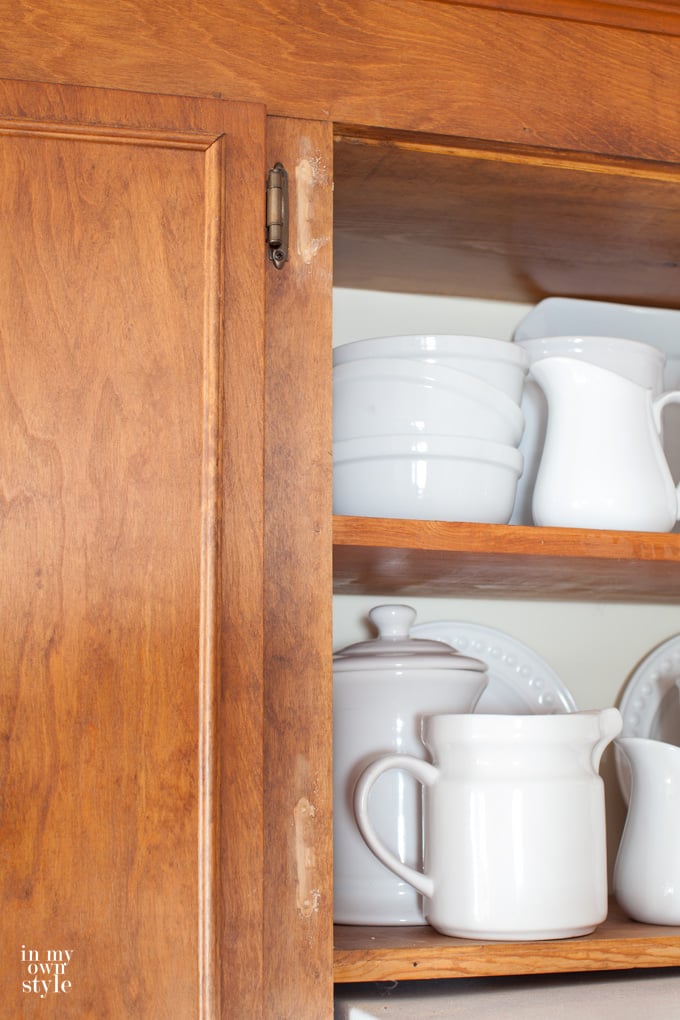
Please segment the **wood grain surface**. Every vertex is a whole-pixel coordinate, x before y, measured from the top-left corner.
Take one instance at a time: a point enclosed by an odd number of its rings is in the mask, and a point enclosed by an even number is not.
[[[0,689],[2,1009],[6,1016],[77,1018],[244,1016],[221,1005],[221,968],[248,960],[254,1016],[261,1001],[259,927],[246,922],[262,912],[249,890],[261,888],[261,715],[251,718],[262,665],[262,486],[263,316],[261,254],[264,120],[261,108],[20,85],[0,90],[1,211],[0,406],[3,448],[0,511],[2,670]],[[70,952],[60,987],[31,984],[52,953]],[[227,237],[259,240],[258,249],[244,248],[226,271]],[[220,770],[239,783],[239,803],[230,793],[221,804]],[[220,937],[226,923],[242,935],[227,958]],[[223,878],[249,895],[223,896]],[[230,850],[222,861],[222,831],[229,832]],[[250,786],[259,794],[244,816]]]
[[[272,1019],[315,1020],[332,1015],[332,756],[331,455],[331,273],[332,135],[330,125],[270,118],[268,128],[269,165],[280,161],[289,173],[291,261],[280,271],[270,266],[267,278],[266,439],[265,482],[265,720],[265,893],[264,916],[265,968],[270,994],[261,1016]]]
[[[288,4],[265,0],[169,5],[162,0],[72,0],[67,11],[57,0],[0,0],[0,212],[2,216],[0,338],[2,645],[0,776],[2,986],[9,1015],[92,1018],[284,1017],[315,1020],[332,1015],[330,550],[335,542],[336,591],[390,594],[488,594],[678,601],[679,536],[337,521],[331,534],[330,352],[333,125],[337,177],[337,283],[401,287],[418,263],[417,288],[533,299],[548,290],[677,305],[678,167],[680,160],[680,36],[677,4],[660,0],[505,0],[370,0]],[[472,972],[497,973],[677,964],[679,938],[620,921],[578,944],[498,949],[465,946]],[[465,954],[393,943],[373,955],[366,935],[335,955],[339,981],[463,973]],[[292,259],[280,275],[263,259],[265,168],[279,158],[292,170]],[[21,987],[34,953],[69,949],[71,990],[42,999]],[[265,104],[271,120],[265,152],[264,109],[221,104],[220,98]]]
[[[112,88],[262,101],[272,114],[495,140],[511,143],[666,160],[680,157],[680,41],[676,8],[671,3],[558,3],[553,11],[549,0],[501,5],[507,9],[432,0],[332,0],[284,5],[270,0],[233,0],[206,5],[196,0],[173,6],[162,0],[122,0],[105,6],[98,0],[72,0],[65,18],[63,4],[55,0],[1,0],[0,15],[9,29],[0,36],[0,70],[4,77],[107,86]]]
[[[680,168],[664,163],[575,155],[566,151],[462,143],[439,136],[377,131],[336,125],[334,231],[335,283],[340,286],[404,292],[449,294],[532,303],[555,293],[632,304],[676,307],[680,302]]]
[[[611,900],[607,920],[592,933],[578,938],[528,943],[507,941],[489,942],[444,936],[428,926],[404,928],[335,926],[335,980],[339,982],[422,980],[441,978],[620,970],[639,968],[680,967],[680,928],[648,925],[628,921],[615,900]]]

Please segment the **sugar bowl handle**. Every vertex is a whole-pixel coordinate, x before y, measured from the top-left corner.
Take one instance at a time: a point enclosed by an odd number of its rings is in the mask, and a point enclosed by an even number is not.
[[[439,770],[428,762],[407,754],[392,754],[377,759],[363,771],[357,783],[354,796],[354,812],[357,825],[365,842],[378,859],[398,876],[410,884],[422,895],[431,898],[434,890],[434,882],[432,878],[414,869],[400,861],[380,840],[369,817],[369,803],[370,791],[378,777],[387,771],[393,769],[403,770],[409,773],[425,786],[432,786],[439,777]]]

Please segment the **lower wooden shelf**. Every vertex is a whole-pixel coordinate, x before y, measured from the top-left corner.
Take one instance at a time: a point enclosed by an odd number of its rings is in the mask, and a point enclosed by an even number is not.
[[[334,978],[337,983],[490,976],[615,970],[680,966],[680,927],[654,926],[630,921],[613,900],[606,921],[591,934],[574,939],[534,942],[489,942],[453,938],[441,935],[429,927],[375,927],[336,925],[334,932]]]

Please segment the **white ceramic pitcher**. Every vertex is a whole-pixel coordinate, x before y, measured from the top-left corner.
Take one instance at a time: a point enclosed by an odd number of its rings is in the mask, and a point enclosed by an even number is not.
[[[617,754],[623,754],[630,769],[631,784],[627,815],[615,864],[613,880],[615,894],[621,907],[633,919],[644,923],[680,925],[680,748],[665,742],[645,738],[625,737],[616,741]]]
[[[622,719],[617,708],[548,716],[476,715],[434,715],[422,721],[422,738],[432,757],[432,763],[407,755],[390,755],[377,759],[361,775],[355,791],[355,810],[358,826],[369,847],[384,864],[423,894],[425,919],[435,928],[446,935],[473,938],[527,940],[565,938],[591,932],[607,915],[607,879],[604,789],[598,770],[603,749],[621,731]],[[394,768],[413,774],[424,787],[423,812],[424,873],[409,867],[384,845],[372,825],[369,797],[377,777]]]
[[[532,518],[537,525],[662,532],[671,531],[680,516],[680,487],[674,484],[661,443],[661,410],[669,403],[680,403],[680,391],[672,391],[653,397],[651,389],[641,386],[620,374],[581,360],[563,357],[546,357],[532,364],[533,376],[546,395],[548,406],[547,430],[532,499]]]

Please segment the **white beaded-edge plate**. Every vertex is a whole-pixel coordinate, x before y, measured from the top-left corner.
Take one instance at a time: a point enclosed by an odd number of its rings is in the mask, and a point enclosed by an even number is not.
[[[475,708],[475,714],[560,714],[577,710],[573,697],[554,670],[533,650],[515,638],[499,630],[479,624],[455,621],[438,621],[415,625],[409,633],[415,638],[428,638],[445,642],[463,654],[477,658],[486,663],[490,682]]]
[[[641,662],[626,682],[619,706],[623,721],[621,736],[655,739],[680,746],[680,635],[675,635],[653,649]],[[628,801],[630,786],[629,770],[624,758],[618,753],[615,757],[618,779],[624,799]]]

